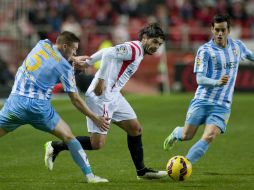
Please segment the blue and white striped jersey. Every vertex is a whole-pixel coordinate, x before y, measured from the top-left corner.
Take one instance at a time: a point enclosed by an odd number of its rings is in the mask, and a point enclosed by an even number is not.
[[[64,88],[64,92],[77,92],[77,88],[76,86],[73,67],[70,64],[53,45],[50,41],[46,39],[47,40],[40,40],[27,56],[23,63],[19,68],[17,72],[11,94],[17,94],[19,95],[37,99],[48,100],[51,98],[53,88],[57,83],[61,82]]]
[[[195,60],[194,73],[202,73],[205,77],[213,79],[218,80],[224,75],[229,75],[229,80],[227,85],[214,87],[210,87],[199,85],[196,91],[194,99],[200,99],[204,100],[229,107],[231,106],[233,93],[239,64],[240,61],[245,58],[254,61],[254,54],[246,47],[242,41],[238,40],[233,40],[230,38],[228,38],[228,43],[226,49],[219,46],[212,40],[206,43],[199,48]]]

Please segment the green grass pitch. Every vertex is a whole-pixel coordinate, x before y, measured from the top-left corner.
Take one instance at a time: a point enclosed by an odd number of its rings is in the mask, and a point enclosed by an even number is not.
[[[254,98],[253,94],[235,94],[230,120],[225,134],[221,135],[213,142],[205,156],[197,163],[193,167],[193,173],[189,180],[182,182],[174,182],[168,177],[158,180],[137,181],[133,164],[128,151],[126,140],[126,134],[113,124],[108,135],[106,145],[102,150],[94,151],[86,151],[94,172],[97,174],[110,180],[109,184],[88,184],[84,183],[83,176],[81,172],[73,162],[68,152],[64,152],[56,159],[54,170],[50,173],[44,166],[44,154],[43,145],[47,140],[57,139],[51,135],[36,130],[29,126],[24,126],[12,133],[0,139],[0,190],[78,190],[85,189],[93,190],[97,189],[104,190],[217,190],[254,190],[254,142],[253,138],[254,134]],[[193,94],[172,94],[174,95],[156,96],[127,96],[127,98],[135,110],[143,127],[143,142],[146,165],[157,169],[165,169],[166,163],[168,159],[175,155],[185,155],[193,143],[199,139],[203,131],[203,125],[199,130],[196,136],[193,140],[185,142],[177,143],[173,150],[169,152],[163,151],[162,146],[164,139],[172,130],[175,126],[183,124],[188,106]],[[56,109],[60,114],[72,127],[74,134],[79,135],[87,135],[85,121],[83,117],[71,104],[69,100],[54,100],[53,103]]]

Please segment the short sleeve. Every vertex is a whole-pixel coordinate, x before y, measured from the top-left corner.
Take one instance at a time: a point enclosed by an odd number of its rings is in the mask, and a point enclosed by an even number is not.
[[[72,67],[69,63],[66,63],[70,65],[64,65],[63,70],[61,73],[60,80],[63,86],[64,91],[67,92],[78,92],[76,85],[75,77],[74,73],[74,69]]]

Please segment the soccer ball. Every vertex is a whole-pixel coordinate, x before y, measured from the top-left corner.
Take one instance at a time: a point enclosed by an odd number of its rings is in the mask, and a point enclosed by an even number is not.
[[[189,178],[192,172],[192,165],[188,159],[186,157],[182,156],[173,156],[168,162],[166,167],[166,171],[168,172],[169,177],[176,181],[183,181]]]

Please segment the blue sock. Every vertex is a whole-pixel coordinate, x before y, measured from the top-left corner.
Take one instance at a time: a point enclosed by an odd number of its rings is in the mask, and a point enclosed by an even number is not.
[[[77,165],[81,168],[82,172],[86,175],[88,175],[92,173],[92,171],[87,157],[86,154],[82,148],[82,147],[79,142],[76,138],[75,138],[66,143],[71,154],[73,159]]]
[[[206,141],[201,139],[202,140],[200,140],[193,145],[186,156],[192,164],[199,160],[206,152],[208,149],[209,145]]]
[[[182,139],[183,127],[176,127],[174,131],[174,135],[177,140],[181,141]]]

